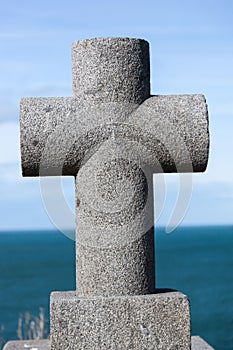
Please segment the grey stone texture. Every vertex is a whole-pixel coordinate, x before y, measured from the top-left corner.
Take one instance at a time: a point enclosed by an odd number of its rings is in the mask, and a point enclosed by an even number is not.
[[[51,294],[51,349],[165,349],[190,349],[190,329],[189,306],[187,298],[180,293],[169,293],[155,294],[155,268],[153,226],[153,173],[188,172],[204,171],[207,165],[209,145],[207,104],[203,95],[150,96],[150,83],[149,45],[145,40],[126,38],[94,38],[73,43],[72,55],[73,97],[61,98],[27,98],[21,100],[21,144],[22,170],[24,176],[75,175],[76,191],[76,236],[77,292]]]
[[[21,143],[22,167],[24,176],[38,176],[43,157],[43,151],[52,153],[45,162],[43,175],[60,175],[60,165],[64,175],[76,175],[86,154],[90,154],[95,147],[108,139],[113,130],[118,133],[120,138],[138,139],[153,151],[166,172],[176,171],[171,158],[184,147],[188,149],[194,171],[204,171],[207,163],[208,153],[208,126],[207,109],[204,96],[200,95],[156,96],[150,97],[150,90],[149,45],[145,40],[125,38],[102,38],[83,40],[73,44],[72,56],[73,66],[73,98],[26,98],[21,100]],[[173,149],[171,142],[177,138],[183,142]],[[184,165],[185,161],[177,157],[175,165]],[[136,109],[136,114],[130,115]]]
[[[3,349],[4,350],[26,350],[24,349],[33,350],[51,350],[50,345],[50,341],[48,340],[43,340],[35,341],[37,340],[33,340],[31,341],[11,341],[7,343]],[[199,337],[198,336],[194,336],[192,337],[191,338],[191,350],[213,350],[215,349],[210,346],[203,340]],[[62,346],[61,350],[65,349]],[[24,347],[26,343],[27,347]],[[101,349],[104,350],[104,348]]]
[[[108,102],[127,102],[135,104],[140,104],[150,96],[150,75],[149,52],[149,43],[143,39],[125,38],[96,38],[79,41],[73,44],[72,51],[72,66],[73,88],[73,96],[85,100],[91,100],[95,99],[97,103]]]
[[[191,339],[191,350],[214,350],[214,348],[212,347],[201,338],[198,336],[193,336]]]
[[[53,175],[76,175],[82,165],[100,145],[109,140],[113,133],[118,140],[134,141],[148,149],[153,156],[153,168],[160,163],[161,167],[154,172],[177,172],[204,171],[207,165],[209,142],[207,106],[203,95],[174,95],[170,96],[153,96],[140,105],[118,102],[104,103],[97,105],[95,100],[91,103],[85,103],[71,97],[61,98],[23,98],[20,105],[21,145],[22,171],[24,176]]]
[[[50,341],[48,340],[23,340],[21,341],[11,341],[6,344],[3,349],[4,350],[49,350],[50,348]],[[62,347],[61,349],[63,349]]]
[[[80,296],[94,296],[133,295],[147,294],[154,292],[155,287],[154,246],[154,230],[153,228],[136,240],[121,247],[102,248],[89,246],[78,242],[76,249],[77,267],[76,275],[77,281],[77,291]],[[84,226],[81,222],[79,230],[84,230]],[[111,234],[111,229],[109,228],[105,233]]]
[[[124,349],[131,350],[169,350],[173,349],[186,350],[190,350],[190,323],[189,302],[186,296],[178,292],[161,292],[157,294],[133,296],[97,297],[83,298],[78,296],[76,292],[56,292],[51,294],[51,304],[50,308],[51,316],[51,350],[65,349],[90,350],[96,349],[113,350]]]
[[[154,284],[154,266],[153,221],[153,204],[151,199],[152,187],[152,173],[165,172],[189,172],[205,170],[208,151],[208,126],[205,101],[202,95],[186,96],[177,96],[171,97],[170,112],[168,112],[169,98],[164,96],[159,98],[153,97],[144,103],[130,114],[123,125],[113,125],[115,139],[110,138],[101,144],[82,166],[76,178],[77,209],[76,213],[77,225],[77,236],[76,263],[77,288],[80,295],[108,295],[145,294],[153,292]],[[178,110],[177,115],[172,114],[173,110]]]

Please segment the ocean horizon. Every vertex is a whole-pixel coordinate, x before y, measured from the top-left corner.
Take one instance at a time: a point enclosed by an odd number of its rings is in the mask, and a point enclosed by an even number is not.
[[[232,294],[233,280],[233,226],[198,226],[186,227],[182,226],[169,234],[165,234],[165,228],[159,226],[155,231],[156,267],[156,287],[176,289],[189,296],[191,307],[191,318],[192,334],[201,336],[217,350],[233,350],[233,298]],[[75,242],[71,240],[56,230],[32,231],[22,231],[0,231],[0,337],[5,341],[17,339],[18,320],[21,314],[29,313],[38,317],[39,309],[43,307],[47,321],[47,327],[49,331],[49,296],[52,291],[75,290]]]

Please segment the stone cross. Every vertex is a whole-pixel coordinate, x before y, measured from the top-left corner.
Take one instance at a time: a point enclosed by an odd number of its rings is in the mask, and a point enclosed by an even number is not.
[[[126,38],[101,38],[83,40],[73,44],[72,53],[73,71],[73,97],[63,98],[26,98],[21,100],[21,148],[23,176],[71,175],[76,177],[76,266],[77,292],[53,293],[51,297],[51,349],[190,349],[190,328],[189,305],[187,297],[178,292],[160,292],[155,289],[155,275],[152,185],[152,173],[189,172],[200,172],[206,169],[209,144],[207,106],[203,95],[150,96],[150,83],[149,46],[145,40]]]

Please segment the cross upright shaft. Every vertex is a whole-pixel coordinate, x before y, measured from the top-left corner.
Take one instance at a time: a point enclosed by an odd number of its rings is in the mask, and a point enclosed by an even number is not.
[[[200,95],[158,96],[150,97],[149,44],[142,39],[116,38],[106,39],[90,39],[78,42],[73,45],[73,98],[23,99],[21,103],[21,142],[23,175],[27,176],[50,175],[74,175],[76,179],[76,225],[77,289],[79,296],[88,296],[135,295],[152,293],[155,287],[154,276],[154,246],[152,217],[154,208],[151,203],[152,187],[152,173],[165,172],[180,172],[205,171],[208,155],[208,126],[207,109],[204,97]]]
[[[154,272],[154,235],[153,228],[149,227],[148,232],[142,231],[145,212],[140,213],[146,199],[145,179],[141,170],[137,163],[130,159],[124,142],[128,116],[139,105],[150,96],[149,44],[144,40],[126,39],[107,39],[87,40],[75,43],[73,47],[73,92],[75,97],[80,98],[90,105],[97,106],[102,112],[103,123],[95,130],[105,141],[86,164],[80,170],[76,179],[76,192],[80,200],[80,205],[77,210],[77,290],[82,295],[123,295],[152,293],[155,287]],[[110,127],[110,136],[107,140],[105,135]],[[112,132],[116,139],[112,141]],[[111,108],[119,109],[113,112]]]

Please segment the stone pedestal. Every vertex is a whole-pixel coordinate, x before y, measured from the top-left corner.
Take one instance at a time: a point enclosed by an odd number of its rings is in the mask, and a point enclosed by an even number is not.
[[[197,336],[193,336],[191,339],[191,350],[214,350],[214,348],[212,347],[201,338],[202,337]]]
[[[27,350],[50,350],[50,341],[46,339],[47,340],[29,340],[15,341],[11,341],[6,344],[3,349],[4,350]]]
[[[23,350],[27,349],[32,350],[50,350],[50,341],[48,340],[41,340],[35,341],[37,340],[32,340],[30,341],[11,341],[7,343],[3,350]],[[209,345],[202,339],[198,336],[193,336],[191,339],[191,350],[214,350],[214,348],[213,348]],[[166,350],[167,350],[171,348],[166,348]],[[97,349],[96,347],[93,349]]]
[[[99,297],[79,297],[76,292],[54,292],[51,296],[51,305],[50,309],[51,321],[51,350],[65,349],[68,350],[91,350],[95,349],[116,350],[120,349],[135,350],[167,350],[171,349],[190,350],[190,311],[188,298],[180,292],[172,291],[158,291],[158,293],[149,295],[131,296]]]

